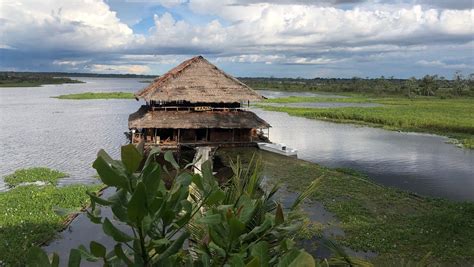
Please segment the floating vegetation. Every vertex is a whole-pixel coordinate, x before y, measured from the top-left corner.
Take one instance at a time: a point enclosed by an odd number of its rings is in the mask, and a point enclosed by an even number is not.
[[[43,167],[32,167],[34,168],[21,169],[17,170],[13,173],[4,177],[5,183],[11,187],[13,187],[23,183],[28,183],[43,182],[55,185],[59,179],[69,176],[67,174],[56,170]]]
[[[86,193],[87,190],[93,191],[98,190],[101,185],[72,185],[64,187],[57,187],[50,185],[40,187],[32,185],[15,187],[9,191],[0,193],[0,265],[5,264],[8,266],[21,266],[24,264],[25,256],[29,248],[35,245],[40,245],[52,239],[56,233],[65,227],[65,221],[68,216],[59,216],[54,211],[55,208],[73,209],[78,211],[87,206],[89,202],[89,197]]]
[[[98,93],[90,92],[84,92],[86,93],[69,94],[65,95],[61,95],[53,97],[54,98],[62,99],[79,100],[101,99],[134,99],[134,95],[133,93],[125,92],[96,92]]]

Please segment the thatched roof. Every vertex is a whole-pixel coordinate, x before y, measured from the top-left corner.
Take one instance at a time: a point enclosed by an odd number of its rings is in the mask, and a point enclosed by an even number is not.
[[[270,126],[267,122],[260,118],[252,112],[246,111],[229,111],[225,112],[219,111],[194,112],[190,111],[150,111],[146,106],[142,106],[138,111],[130,115],[128,124],[130,128],[171,128],[175,129],[179,128],[184,129],[215,128],[225,128],[229,129],[236,128],[269,128]]]
[[[252,89],[235,78],[227,74],[201,56],[197,56],[185,61],[165,74],[156,79],[147,87],[134,94],[137,99],[144,99],[147,101],[162,101],[166,102],[175,101],[186,101],[194,103],[200,102],[213,103],[227,103],[253,101],[258,101],[264,98]]]

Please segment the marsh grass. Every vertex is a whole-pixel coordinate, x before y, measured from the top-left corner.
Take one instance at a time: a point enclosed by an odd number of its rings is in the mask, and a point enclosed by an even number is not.
[[[86,194],[86,190],[94,191],[99,189],[100,185],[71,185],[66,187],[44,186],[38,186],[30,185],[16,187],[6,192],[0,192],[0,261],[9,266],[23,266],[26,253],[31,246],[35,245],[39,245],[53,238],[59,230],[63,228],[66,217],[57,215],[53,210],[56,207],[79,210],[88,205],[90,197]]]
[[[436,263],[452,265],[471,265],[474,261],[474,203],[463,203],[423,197],[374,183],[365,176],[346,169],[340,170],[329,169],[309,162],[261,151],[262,161],[264,165],[264,173],[270,182],[286,184],[289,191],[301,192],[315,179],[322,176],[321,184],[316,191],[310,198],[322,202],[326,209],[337,217],[346,236],[337,238],[340,243],[356,250],[377,252],[378,256],[372,260],[377,265],[383,266],[403,259],[418,261],[431,252],[432,260]],[[257,150],[242,149],[224,150],[220,149],[218,153],[224,158],[232,158],[238,155],[243,159],[250,157]]]
[[[354,123],[386,128],[392,130],[397,130],[423,132],[445,135],[449,137],[455,138],[467,148],[474,148],[474,99],[470,98],[449,99],[427,98],[426,97],[413,99],[403,98],[367,98],[363,97],[341,98],[287,97],[289,98],[270,99],[265,101],[272,103],[320,102],[333,102],[376,103],[384,105],[379,107],[353,107],[331,108],[300,108],[268,106],[260,105],[263,109],[273,111],[285,112],[293,116],[347,123]]]
[[[67,174],[62,172],[44,167],[32,167],[34,168],[21,169],[17,170],[13,173],[4,177],[5,183],[11,187],[17,186],[22,183],[28,183],[40,181],[55,185],[59,179],[69,176]]]
[[[69,94],[65,95],[61,95],[53,97],[54,98],[62,99],[79,100],[101,99],[134,99],[134,95],[133,93],[125,92],[99,92],[95,93],[91,92],[84,92],[86,93]]]

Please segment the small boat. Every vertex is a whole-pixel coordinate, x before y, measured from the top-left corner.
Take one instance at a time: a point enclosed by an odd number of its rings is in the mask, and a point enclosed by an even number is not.
[[[268,143],[261,142],[257,143],[259,148],[267,151],[272,152],[283,155],[290,156],[297,156],[297,150],[288,147],[284,144]]]

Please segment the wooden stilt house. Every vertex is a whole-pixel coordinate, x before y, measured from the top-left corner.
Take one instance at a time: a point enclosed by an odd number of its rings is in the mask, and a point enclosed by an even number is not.
[[[162,76],[156,79],[148,86],[134,94],[137,100],[144,99],[145,103],[139,110],[129,116],[129,126],[132,144],[144,141],[146,145],[158,145],[164,148],[175,148],[181,145],[197,146],[204,145],[226,145],[233,146],[246,145],[265,140],[270,125],[248,109],[249,103],[262,100],[262,96],[235,78],[227,74],[201,56],[198,56],[185,61]]]

